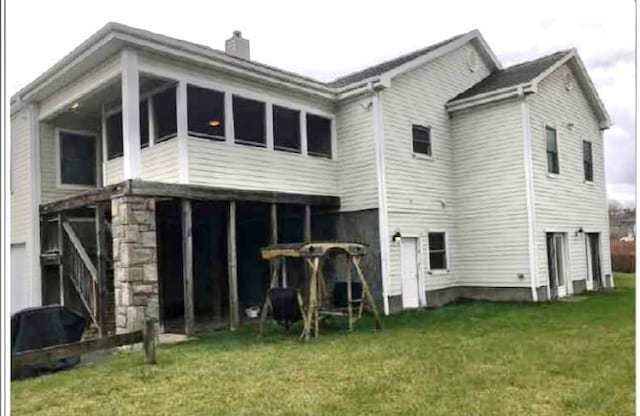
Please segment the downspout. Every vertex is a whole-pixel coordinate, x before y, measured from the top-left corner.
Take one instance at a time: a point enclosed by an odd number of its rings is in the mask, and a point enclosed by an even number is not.
[[[389,275],[390,270],[389,263],[389,253],[388,234],[387,215],[385,170],[384,155],[384,127],[382,103],[380,99],[379,92],[374,89],[373,84],[370,82],[367,86],[372,98],[373,112],[373,118],[376,165],[376,175],[378,186],[378,209],[380,248],[383,304],[385,316],[389,314],[389,299],[388,301]]]
[[[536,236],[535,196],[533,176],[533,168],[531,142],[530,119],[528,104],[523,90],[520,88],[518,92],[521,98],[521,109],[523,136],[524,154],[525,187],[527,212],[529,260],[529,271],[532,300],[536,303],[538,300],[537,288],[538,283]]]

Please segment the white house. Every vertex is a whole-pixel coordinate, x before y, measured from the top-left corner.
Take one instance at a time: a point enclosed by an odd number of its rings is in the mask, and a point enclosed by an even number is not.
[[[142,316],[158,317],[166,329],[184,316],[189,333],[194,316],[238,324],[241,308],[262,302],[270,266],[259,258],[258,249],[271,243],[333,239],[362,241],[370,245],[364,267],[385,314],[406,308],[437,306],[459,298],[542,301],[614,284],[611,272],[603,154],[603,130],[610,126],[609,118],[576,50],[567,50],[504,69],[479,32],[475,30],[327,83],[251,61],[248,41],[237,31],[226,43],[226,52],[111,22],[11,98],[11,310],[48,303],[65,303],[85,309],[102,329],[125,331],[138,325]],[[304,277],[303,264],[289,264],[291,284]],[[329,273],[340,279],[338,264]]]

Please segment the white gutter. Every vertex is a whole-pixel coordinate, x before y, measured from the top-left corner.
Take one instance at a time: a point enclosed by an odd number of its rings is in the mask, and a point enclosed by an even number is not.
[[[379,92],[375,88],[372,83],[369,83],[368,89],[372,97],[374,137],[375,146],[376,176],[378,184],[378,208],[380,251],[381,265],[382,291],[384,312],[385,316],[389,314],[389,277],[390,273],[389,258],[389,242],[387,218],[387,207],[386,203],[387,199],[385,175],[384,150],[384,125],[382,103],[379,96]]]

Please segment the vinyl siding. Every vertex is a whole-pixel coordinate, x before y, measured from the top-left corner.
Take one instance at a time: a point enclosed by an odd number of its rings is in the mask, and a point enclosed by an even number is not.
[[[562,66],[540,83],[538,93],[529,98],[535,195],[536,225],[536,242],[540,285],[548,285],[545,231],[567,232],[569,246],[570,278],[576,280],[587,279],[585,237],[575,235],[580,226],[587,232],[600,232],[603,274],[611,273],[608,220],[604,168],[603,142],[597,119],[592,108],[583,91],[573,77],[575,86],[568,92],[563,85],[566,73],[571,73],[570,62]],[[545,132],[546,124],[556,129],[558,142],[560,174],[556,177],[548,177],[547,171]],[[583,139],[592,142],[594,183],[585,183],[584,178],[582,146]],[[570,129],[568,123],[574,123]]]
[[[378,202],[374,136],[373,127],[373,114],[370,107],[362,106],[370,99],[366,98],[360,98],[341,103],[337,110],[338,162],[338,184],[342,211],[350,211],[377,208]]]
[[[141,150],[141,179],[151,181],[175,183],[179,181],[178,164],[178,155],[177,140],[172,139]]]
[[[105,171],[105,185],[115,184],[124,180],[123,161],[123,157],[117,157],[119,158],[112,159],[105,162],[103,166]]]
[[[467,67],[467,56],[469,52],[477,53],[477,49],[470,42],[461,47],[393,80],[391,88],[382,92],[385,136],[385,161],[388,215],[388,242],[395,230],[407,235],[424,235],[429,230],[447,231],[449,241],[449,257],[452,261],[449,273],[429,275],[426,269],[428,252],[427,239],[423,238],[425,289],[430,290],[456,285],[455,259],[458,253],[452,235],[454,227],[454,195],[452,142],[450,132],[450,121],[445,105],[447,101],[488,75],[489,70],[480,57],[478,69],[472,73]],[[411,124],[431,126],[432,156],[429,160],[413,156]],[[390,243],[390,295],[401,295],[400,264],[400,245]],[[445,207],[440,203],[445,200]]]
[[[31,162],[31,158],[30,154],[31,150],[29,119],[29,111],[25,108],[11,117],[11,168],[12,172],[11,213],[11,243],[14,244],[27,242],[31,239],[32,227],[31,196],[32,188],[31,190],[32,173],[30,168]]]
[[[454,160],[455,216],[455,231],[452,239],[455,243],[456,254],[453,262],[459,286],[515,287],[530,286],[527,205],[524,163],[524,140],[520,100],[510,100],[493,105],[480,107],[454,114],[452,118],[452,133]],[[518,274],[522,274],[524,279],[518,278]]]

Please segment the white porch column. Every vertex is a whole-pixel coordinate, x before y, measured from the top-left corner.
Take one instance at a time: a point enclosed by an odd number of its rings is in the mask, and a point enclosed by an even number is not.
[[[138,56],[136,51],[130,49],[126,49],[121,52],[122,82],[122,110],[123,132],[123,159],[124,179],[134,179],[140,177],[141,164],[140,133],[139,94],[139,83]]]
[[[178,153],[179,179],[179,183],[189,183],[188,150],[188,110],[187,83],[183,79],[178,82],[176,93],[177,125]]]

